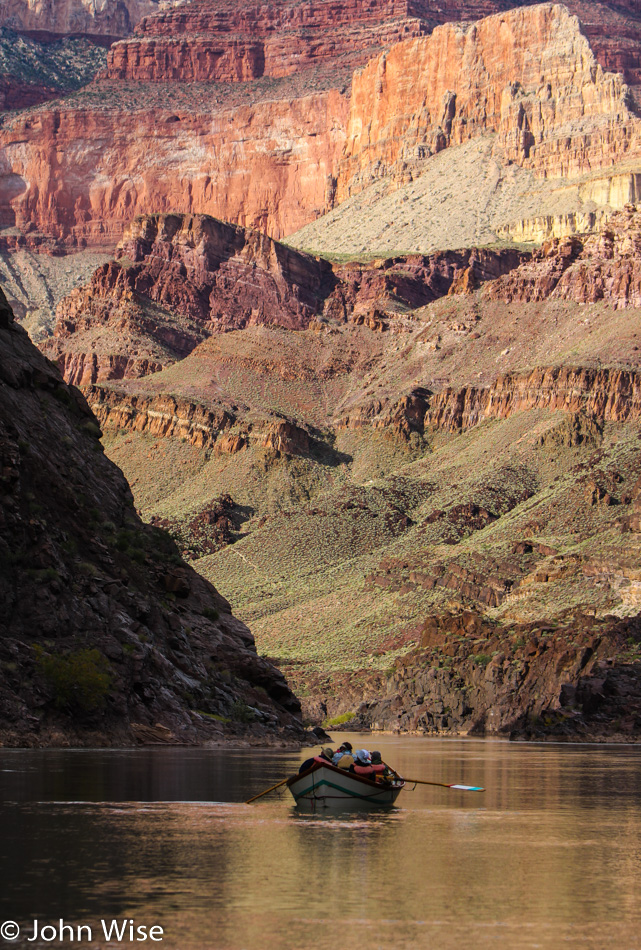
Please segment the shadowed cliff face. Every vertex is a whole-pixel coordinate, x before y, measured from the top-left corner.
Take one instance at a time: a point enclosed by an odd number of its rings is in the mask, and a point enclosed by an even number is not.
[[[224,739],[226,735],[268,735],[284,729],[295,741],[299,736],[298,705],[281,674],[256,654],[253,637],[245,625],[233,617],[227,600],[182,561],[170,536],[142,524],[133,507],[130,490],[121,472],[102,454],[97,423],[80,392],[64,384],[57,370],[31,344],[0,294],[0,443],[2,506],[0,517],[0,644],[1,668],[0,735],[4,744],[129,744],[135,741],[184,742]]]
[[[0,221],[23,232],[39,231],[66,246],[115,243],[135,214],[171,211],[211,214],[279,237],[297,230],[373,180],[390,176],[395,185],[421,173],[433,152],[482,134],[495,133],[498,164],[514,162],[538,175],[571,176],[638,156],[638,122],[630,112],[626,88],[595,59],[576,19],[559,6],[543,5],[508,11],[469,26],[438,26],[432,36],[422,35],[436,24],[428,7],[390,3],[379,9],[353,0],[343,3],[274,4],[259,15],[195,2],[144,20],[134,38],[113,47],[107,73],[76,96],[55,106],[5,120],[0,136],[5,158],[1,172]],[[465,11],[466,18],[489,12],[484,4]]]

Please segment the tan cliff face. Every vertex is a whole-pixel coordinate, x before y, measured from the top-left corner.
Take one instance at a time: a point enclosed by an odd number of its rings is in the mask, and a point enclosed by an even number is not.
[[[607,167],[639,145],[637,123],[628,110],[625,87],[620,76],[602,72],[577,21],[563,6],[547,4],[505,12],[466,27],[450,24],[436,28],[433,35],[399,44],[354,74],[346,146],[338,177],[337,197],[339,201],[375,179],[406,165],[410,172],[424,156],[488,131],[498,133],[497,148],[504,158],[548,176],[572,176],[597,167]]]

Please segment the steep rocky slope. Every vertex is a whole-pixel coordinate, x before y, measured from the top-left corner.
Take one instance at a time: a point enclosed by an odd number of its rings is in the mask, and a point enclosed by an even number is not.
[[[4,27],[0,27],[0,112],[7,110],[24,109],[75,91],[90,82],[106,61],[105,50],[84,39],[65,39],[46,45],[17,34]]]
[[[539,245],[550,239],[595,232],[616,212],[638,202],[641,194],[641,178],[632,159],[609,172],[607,168],[569,179],[539,178],[519,165],[503,165],[496,154],[496,134],[477,137],[459,146],[450,146],[430,158],[425,171],[411,181],[390,188],[391,177],[385,177],[367,186],[286,239],[288,245],[332,258],[382,256],[418,251],[424,254],[440,249],[501,244]]]
[[[551,260],[599,274],[632,266],[640,215],[631,209],[613,217],[598,237],[554,242],[535,256],[474,250],[333,266],[319,311],[303,323],[288,323],[287,296],[272,319],[209,335],[186,355],[157,372],[85,381],[85,392],[103,428],[108,452],[126,472],[144,517],[170,528],[201,573],[214,578],[256,632],[260,650],[279,660],[313,720],[345,714],[392,729],[451,729],[574,735],[637,734],[638,637],[635,619],[640,609],[638,483],[640,416],[637,301],[633,280],[603,280],[601,296],[557,296],[544,271],[540,293],[515,302],[508,290]],[[208,315],[225,286],[213,288],[200,256],[206,245],[189,234],[220,233],[221,224],[200,219],[156,219],[136,223],[131,234],[153,233],[155,242],[125,241],[130,259],[124,263],[141,282],[136,306],[144,300],[146,272],[154,261],[156,290],[180,320],[193,306],[194,276],[202,276]],[[83,291],[60,304],[59,334],[69,305],[81,316]],[[430,623],[445,624],[447,636],[427,643],[424,631]],[[481,632],[459,630],[463,610],[477,618]],[[72,350],[76,331],[56,336],[57,344]]]
[[[128,486],[120,471],[103,455],[97,423],[80,393],[64,383],[56,369],[41,356],[15,321],[4,296],[0,293],[0,399],[2,406],[0,429],[2,504],[0,519],[0,680],[0,740],[11,745],[88,743],[179,742],[222,740],[227,736],[280,734],[300,738],[299,707],[281,674],[256,654],[252,633],[232,615],[227,600],[182,561],[170,537],[141,523],[135,512]]]
[[[638,125],[625,84],[596,61],[576,19],[559,6],[545,5],[511,10],[467,26],[439,25],[431,36],[422,35],[446,15],[418,5],[388,3],[375,9],[361,2],[276,3],[259,16],[194,0],[183,7],[143,20],[133,38],[113,47],[105,76],[55,108],[5,118],[0,134],[3,156],[0,222],[21,231],[39,231],[69,245],[110,243],[135,214],[170,211],[208,213],[279,236],[295,231],[367,184],[384,176],[392,189],[429,170],[433,152],[487,133],[496,135],[493,157],[501,168],[510,161],[541,176],[575,176],[617,163],[638,161]],[[466,19],[488,11],[469,7]],[[401,230],[396,250],[414,250],[401,242]]]

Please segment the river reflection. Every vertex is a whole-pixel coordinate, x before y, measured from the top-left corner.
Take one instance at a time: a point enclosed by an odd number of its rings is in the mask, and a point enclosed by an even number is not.
[[[394,810],[328,816],[301,814],[282,790],[247,807],[242,801],[294,770],[308,753],[175,749],[132,751],[0,751],[1,919],[16,920],[24,929],[18,947],[60,946],[60,942],[26,941],[34,918],[43,923],[91,924],[94,946],[121,946],[103,940],[99,918],[131,918],[138,924],[164,926],[164,950],[304,950],[345,944],[354,948],[503,948],[578,948],[641,948],[641,794],[639,780],[641,751],[631,747],[539,746],[475,740],[376,739],[374,743],[401,773],[415,778],[485,785],[486,793],[467,793],[420,786],[403,791]]]

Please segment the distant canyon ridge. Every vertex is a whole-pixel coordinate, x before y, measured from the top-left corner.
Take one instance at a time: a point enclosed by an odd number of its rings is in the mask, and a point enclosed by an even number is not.
[[[497,10],[490,2],[446,5],[437,15],[429,3],[388,0],[376,5],[358,0],[293,4],[279,0],[262,9],[240,10],[232,3],[194,0],[141,18],[133,33],[112,45],[95,81],[67,98],[31,111],[4,114],[0,131],[0,220],[6,245],[113,246],[136,214],[164,212],[205,213],[279,237],[289,235],[381,181],[392,191],[419,178],[434,155],[484,135],[493,142],[486,160],[499,169],[515,168],[539,180],[581,183],[583,191],[570,201],[572,211],[601,205],[621,207],[637,184],[631,166],[638,159],[640,142],[634,95],[641,62],[636,8],[596,3],[536,6]],[[69,8],[67,22],[84,22],[83,35],[122,5],[104,4]],[[45,8],[13,4],[3,14],[27,34],[48,17]],[[505,209],[503,225],[515,224],[519,209]],[[147,10],[142,3],[129,11],[134,19]],[[613,169],[619,169],[624,178],[612,186]],[[480,165],[483,177],[494,173]]]

